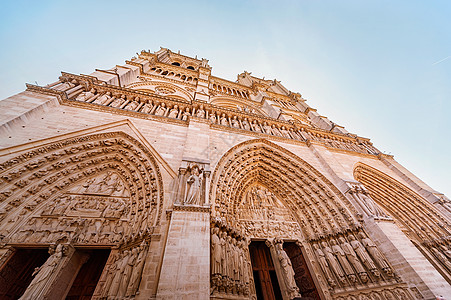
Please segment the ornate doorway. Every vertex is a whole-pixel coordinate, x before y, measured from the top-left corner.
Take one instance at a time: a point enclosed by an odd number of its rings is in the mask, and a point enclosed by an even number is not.
[[[17,249],[6,263],[0,268],[0,299],[18,299],[23,294],[33,278],[33,274],[34,270],[42,265],[46,261],[49,256],[47,249]]]
[[[290,259],[295,273],[295,280],[303,299],[308,300],[319,300],[320,298],[312,277],[308,268],[304,257],[301,251],[300,247],[293,242],[284,242],[283,247]]]
[[[103,249],[105,250],[100,250],[82,251],[89,256],[83,266],[78,273],[66,298],[66,300],[86,300],[91,299],[97,284],[104,268],[107,260],[111,250]]]
[[[282,299],[282,296],[273,262],[271,256],[269,249],[264,242],[254,241],[249,246],[252,268],[257,299],[268,300]]]

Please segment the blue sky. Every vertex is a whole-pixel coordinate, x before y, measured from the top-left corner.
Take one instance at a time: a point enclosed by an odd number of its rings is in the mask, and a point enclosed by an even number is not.
[[[56,80],[62,71],[89,74],[96,68],[109,68],[124,61],[143,49],[157,50],[162,46],[189,56],[197,55],[209,59],[215,75],[232,80],[244,70],[269,79],[278,78],[288,89],[301,93],[318,112],[352,132],[370,138],[380,150],[395,155],[395,159],[435,189],[451,197],[451,160],[448,155],[451,151],[451,1],[445,1],[242,1],[43,1],[1,1],[0,9],[0,99],[22,91],[26,82],[43,85]]]

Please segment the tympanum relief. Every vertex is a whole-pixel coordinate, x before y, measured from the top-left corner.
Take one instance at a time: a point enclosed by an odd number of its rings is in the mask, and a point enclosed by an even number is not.
[[[129,192],[120,176],[111,170],[99,176],[88,179],[57,197],[32,216],[24,226],[10,238],[10,243],[50,243],[58,237],[64,237],[73,243],[82,244],[113,244],[126,241],[122,238],[132,232],[127,223],[130,219],[129,212],[126,202],[130,201]],[[139,234],[143,234],[139,228],[135,228]]]
[[[237,209],[238,226],[249,238],[264,238],[278,236],[278,237],[295,239],[302,237],[298,223],[293,218],[290,212],[275,195],[267,188],[259,184],[255,184],[248,189],[240,205]]]

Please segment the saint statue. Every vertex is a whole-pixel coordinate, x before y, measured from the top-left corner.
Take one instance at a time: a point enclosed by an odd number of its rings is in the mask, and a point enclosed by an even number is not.
[[[47,260],[42,266],[35,269],[32,275],[36,275],[20,299],[24,300],[27,299],[41,299],[40,294],[51,276],[57,268],[59,263],[62,259],[64,255],[64,247],[62,244],[58,244],[54,250],[50,248],[49,252],[51,255]]]
[[[193,205],[201,205],[201,192],[202,178],[200,175],[200,171],[198,166],[194,165],[191,170],[191,174],[188,179],[186,183],[186,194],[184,204]]]
[[[276,243],[275,246],[275,250],[283,272],[283,277],[286,287],[291,299],[297,296],[300,296],[299,291],[299,289],[296,284],[295,279],[295,273],[292,266],[290,258],[288,256],[284,250],[282,246],[282,243]]]

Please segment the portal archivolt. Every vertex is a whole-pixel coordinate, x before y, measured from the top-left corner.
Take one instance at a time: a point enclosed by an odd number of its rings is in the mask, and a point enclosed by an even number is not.
[[[315,239],[357,228],[359,223],[354,217],[357,213],[354,208],[344,196],[322,175],[307,163],[288,151],[266,140],[255,140],[238,145],[228,151],[220,161],[213,175],[210,199],[214,199],[213,208],[213,213],[225,218],[231,223],[236,223],[238,212],[248,198],[246,194],[257,184],[262,186],[276,195],[291,212],[296,220],[301,226],[305,239]]]
[[[3,241],[10,244],[18,244],[28,242],[49,244],[55,242],[55,238],[65,238],[66,242],[94,244],[101,242],[108,244],[115,244],[131,239],[133,235],[149,232],[159,221],[162,203],[162,181],[157,164],[151,153],[135,139],[121,132],[113,132],[68,139],[38,148],[4,162],[0,166],[1,184],[0,225],[3,230]],[[124,231],[115,238],[113,232],[114,228],[120,228]],[[91,236],[97,232],[99,236]],[[100,232],[104,232],[103,240]]]
[[[232,254],[236,252],[237,258],[245,250],[248,262],[250,256],[248,248],[243,244],[265,240],[270,249],[282,294],[289,298],[294,297],[298,291],[307,295],[308,289],[297,289],[293,276],[297,279],[299,274],[294,273],[288,261],[294,257],[288,258],[284,250],[289,251],[294,245],[295,240],[305,256],[318,288],[326,298],[344,299],[349,296],[356,297],[396,297],[393,295],[405,295],[404,299],[410,299],[405,285],[394,275],[394,271],[387,260],[367,234],[357,218],[358,214],[355,208],[345,196],[327,179],[309,164],[290,152],[266,140],[260,139],[242,143],[229,150],[220,160],[212,176],[210,195],[212,203],[212,256],[211,261],[217,264],[212,270],[211,279],[212,293],[222,296],[231,293],[247,298],[248,294],[258,293],[258,280],[250,273],[246,276],[250,263],[245,264],[244,276],[228,272],[231,268],[226,265],[229,260],[233,261]],[[230,290],[226,289],[234,283],[239,284]],[[371,287],[379,287],[375,291]]]
[[[451,284],[451,245],[450,241],[451,231],[451,225],[431,203],[393,178],[367,165],[360,163],[354,168],[354,177],[364,185],[369,191],[371,196],[378,204],[392,215],[407,231],[409,236],[414,243],[446,278]]]

